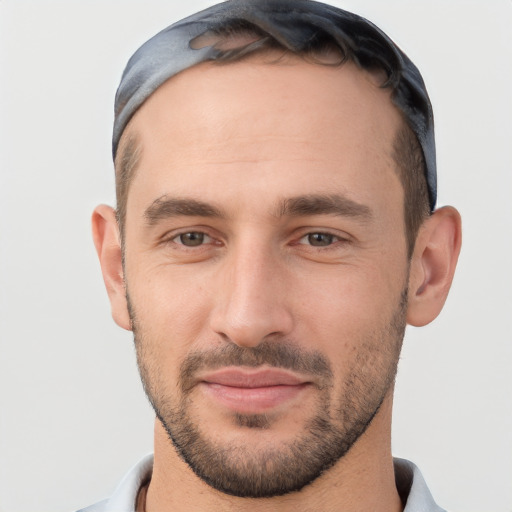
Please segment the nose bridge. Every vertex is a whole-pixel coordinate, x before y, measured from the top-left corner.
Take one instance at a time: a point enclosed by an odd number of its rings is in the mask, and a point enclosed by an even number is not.
[[[212,328],[218,333],[240,346],[256,346],[268,336],[272,334],[287,335],[292,327],[292,317],[288,307],[284,290],[285,268],[270,244],[258,243],[248,240],[241,240],[232,249],[224,262],[223,270],[219,276],[217,302],[212,321]]]

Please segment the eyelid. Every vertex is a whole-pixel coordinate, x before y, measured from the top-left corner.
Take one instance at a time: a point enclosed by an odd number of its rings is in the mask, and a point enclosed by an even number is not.
[[[296,244],[301,245],[317,250],[324,250],[331,249],[338,246],[341,243],[348,243],[347,239],[337,235],[328,232],[314,231],[305,234],[297,240]],[[322,235],[328,237],[332,239],[327,244],[323,245],[322,244],[316,245],[309,240],[308,240],[311,235]]]
[[[179,233],[175,234],[168,240],[179,245],[181,245],[187,247],[194,247],[192,246],[188,246],[180,241],[176,241],[177,239],[179,240],[182,235],[185,235],[189,233],[200,234],[204,235],[204,239],[203,239],[202,243],[195,247],[199,247],[207,244],[212,242],[213,241],[213,237],[203,231],[195,230],[187,230]]]
[[[196,250],[207,245],[214,244],[220,244],[220,236],[210,228],[202,225],[195,226],[186,226],[168,230],[158,238],[157,245],[164,245],[175,244],[181,248],[196,249]],[[194,247],[184,245],[175,239],[187,233],[199,233],[203,234],[205,238],[209,238],[206,242]]]
[[[347,242],[353,242],[354,238],[346,232],[335,229],[329,228],[305,227],[298,230],[297,235],[293,238],[295,239],[294,243],[297,243],[310,235],[318,234],[330,236],[336,239],[336,241]]]

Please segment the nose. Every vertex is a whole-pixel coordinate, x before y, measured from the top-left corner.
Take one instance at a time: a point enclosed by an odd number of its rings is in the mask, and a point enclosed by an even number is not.
[[[288,336],[293,328],[293,319],[289,305],[289,295],[286,284],[286,270],[279,258],[273,257],[270,250],[252,248],[238,251],[223,262],[223,267],[217,277],[216,304],[211,316],[211,329],[224,338],[242,347],[255,347],[270,336]]]

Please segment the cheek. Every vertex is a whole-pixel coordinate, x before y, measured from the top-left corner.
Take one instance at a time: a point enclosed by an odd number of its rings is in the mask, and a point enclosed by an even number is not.
[[[167,268],[161,267],[130,274],[134,279],[127,278],[129,294],[138,327],[144,337],[144,342],[153,353],[164,360],[182,360],[197,341],[203,337],[209,312],[211,308],[211,300],[206,292],[207,286],[204,279],[181,272],[171,271]]]
[[[341,268],[322,279],[317,278],[313,283],[305,283],[297,295],[302,297],[299,308],[301,312],[298,318],[299,329],[307,331],[306,337],[318,345],[318,349],[328,354],[336,354],[336,357],[344,357],[353,352],[366,340],[377,337],[379,333],[388,328],[400,303],[402,291],[406,281],[403,269],[396,273],[394,278],[389,272],[383,272],[381,267],[366,266],[362,268]]]

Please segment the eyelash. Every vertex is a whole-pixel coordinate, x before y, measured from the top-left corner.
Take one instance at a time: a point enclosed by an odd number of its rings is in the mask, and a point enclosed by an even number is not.
[[[337,243],[342,242],[346,242],[347,240],[341,237],[328,232],[318,231],[313,231],[305,234],[298,240],[297,244],[301,244],[302,240],[306,240],[310,243],[302,244],[307,245],[311,247],[326,249],[331,247]],[[329,239],[329,243],[325,245],[319,244],[321,245],[313,245],[311,238],[316,236],[317,237],[326,237]]]
[[[203,247],[207,244],[215,243],[216,241],[213,237],[204,231],[199,230],[194,230],[184,231],[180,233],[174,234],[170,237],[162,241],[167,244],[172,243],[187,249],[192,250]],[[193,244],[189,245],[183,243],[183,237],[188,235],[193,235],[198,236],[199,234],[200,242],[196,245]]]
[[[208,244],[214,244],[219,245],[220,243],[213,237],[204,231],[198,230],[192,230],[188,231],[184,231],[164,240],[164,243],[172,243],[190,250],[196,250]],[[332,233],[324,231],[309,231],[296,240],[292,245],[302,245],[320,249],[327,250],[338,243],[349,243],[348,239]],[[183,237],[189,235],[194,235],[200,238],[199,243],[195,245],[194,244],[188,245],[183,242]],[[311,237],[327,237],[328,241],[327,245],[313,245]],[[192,237],[191,239],[192,243],[194,241]],[[309,243],[304,243],[303,241],[307,241]]]

